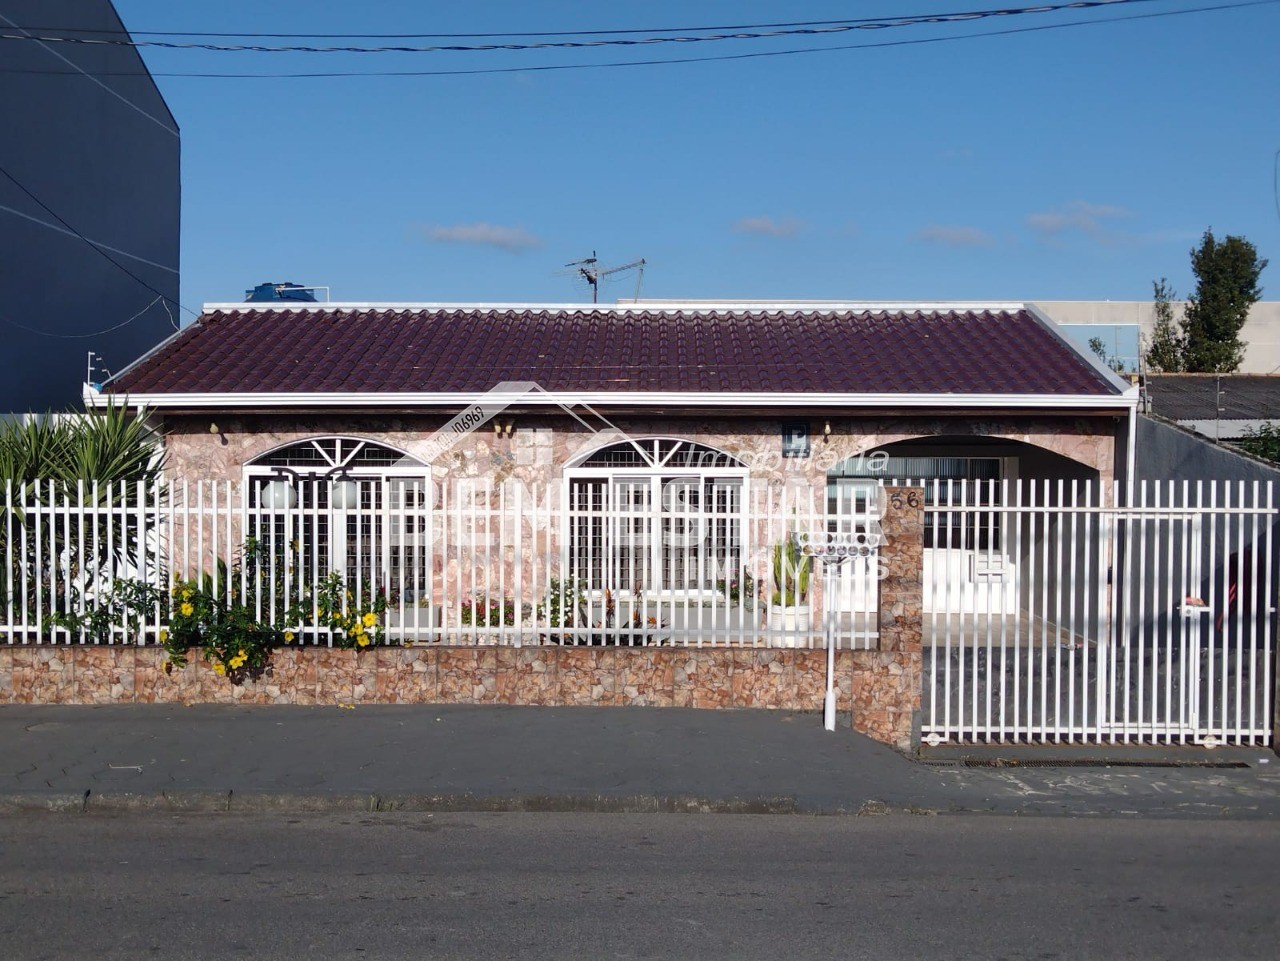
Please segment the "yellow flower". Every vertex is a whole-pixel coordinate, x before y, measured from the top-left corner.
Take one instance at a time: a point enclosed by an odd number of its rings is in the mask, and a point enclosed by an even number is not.
[[[373,627],[377,622],[377,615],[373,612],[368,612],[363,615],[362,622],[365,627]]]
[[[161,629],[158,634],[158,638],[161,644],[167,643],[168,638],[168,631],[165,629]]]
[[[244,649],[239,649],[238,651],[238,655],[242,658],[246,658],[246,653]]]
[[[213,666],[213,670],[219,675],[221,676],[226,674],[226,667],[220,662],[216,662]]]
[[[294,640],[295,636],[293,631],[286,630],[283,635],[285,643],[290,643]]]
[[[192,604],[188,602],[183,602],[180,606],[179,611],[181,615],[185,617],[190,616],[194,613],[194,608]]]
[[[238,656],[230,658],[229,665],[232,669],[238,669],[245,663],[246,659],[244,656]]]
[[[366,635],[361,634],[357,638],[356,644],[361,648],[366,647],[370,644],[370,640]]]

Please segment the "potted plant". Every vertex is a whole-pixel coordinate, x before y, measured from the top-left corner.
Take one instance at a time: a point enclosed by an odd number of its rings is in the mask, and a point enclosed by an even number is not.
[[[387,625],[389,634],[408,644],[436,639],[436,631],[441,625],[441,611],[429,596],[418,596],[412,591],[406,591],[400,604],[390,605],[387,610]]]
[[[770,645],[782,647],[794,647],[800,634],[808,634],[811,628],[811,609],[809,603],[809,593],[811,570],[811,558],[802,555],[794,541],[789,539],[774,546],[772,552],[772,577],[773,585],[767,617],[767,627],[770,633]]]

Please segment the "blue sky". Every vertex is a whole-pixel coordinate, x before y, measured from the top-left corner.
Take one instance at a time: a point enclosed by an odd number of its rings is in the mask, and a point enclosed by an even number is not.
[[[1014,299],[1149,299],[1152,279],[1167,275],[1180,293],[1191,287],[1187,253],[1206,227],[1246,236],[1278,264],[1262,275],[1267,299],[1280,297],[1280,218],[1273,190],[1280,98],[1280,4],[939,43],[688,64],[457,76],[308,79],[156,78],[183,131],[183,303],[241,299],[244,288],[266,280],[328,285],[337,301],[572,301],[590,298],[561,268],[596,249],[604,266],[647,258],[642,296],[679,298]],[[361,3],[115,0],[126,27],[143,30],[320,33],[488,33],[734,25],[982,9],[975,0],[846,2],[474,2],[454,4],[377,0]],[[719,55],[928,38],[1187,9],[1224,0],[1151,0],[1094,10],[806,37],[585,50],[364,55],[143,52],[153,71],[419,70],[500,68]],[[634,274],[601,289],[602,301],[634,295]]]

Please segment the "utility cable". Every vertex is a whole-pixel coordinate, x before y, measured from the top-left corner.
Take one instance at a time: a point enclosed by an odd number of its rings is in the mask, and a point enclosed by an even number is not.
[[[99,245],[93,242],[46,204],[15,177],[1,164],[0,173],[29,198],[71,233],[94,250],[101,256],[140,285],[149,290],[166,302],[171,299],[118,261]],[[173,301],[175,305],[194,316],[199,316],[196,312],[185,307],[177,301]]]
[[[933,13],[926,15],[900,15],[896,18],[872,18],[692,26],[632,28],[562,31],[523,31],[464,33],[313,33],[299,32],[277,33],[256,32],[128,30],[130,36],[233,38],[242,39],[475,39],[549,37],[608,36],[648,33],[695,32],[756,30],[882,23],[888,19],[911,19],[934,18],[947,15]],[[67,31],[88,34],[121,34],[119,29],[71,28],[55,26],[28,26],[25,31]],[[950,16],[969,16],[964,13]]]
[[[488,75],[671,65],[730,61],[942,43],[1160,18],[1277,4],[1280,0],[1243,0],[1245,1],[1154,13],[1129,15],[945,36],[869,43],[795,48],[780,50],[696,57],[486,68],[424,70],[275,72],[152,71],[152,77],[214,79],[317,79]],[[0,73],[62,74],[66,71],[10,70],[0,67]],[[131,72],[126,75],[143,75],[142,72]],[[117,74],[100,73],[104,76]]]
[[[83,334],[61,334],[42,330],[19,323],[0,313],[0,321],[12,327],[42,336],[57,339],[85,339],[100,336],[121,329],[139,318],[146,313],[157,303],[164,303],[164,296],[157,296],[141,310],[123,322],[102,330]]]
[[[554,40],[531,43],[499,43],[468,45],[444,44],[417,46],[341,46],[230,44],[133,39],[116,37],[106,38],[73,37],[62,35],[0,34],[0,40],[36,40],[46,43],[64,43],[76,45],[100,45],[219,52],[357,54],[467,52],[520,51],[554,49],[572,49],[765,39],[802,35],[827,35],[859,30],[877,30],[901,27],[966,22],[992,18],[1158,2],[1154,0],[1069,0],[1065,2],[1028,7],[1006,8],[839,23],[821,26],[693,35],[577,40]]]
[[[172,135],[180,137],[179,129],[155,116],[133,101],[100,80],[98,76],[85,70],[38,38],[30,36],[25,30],[17,39],[35,40],[50,54],[70,67],[72,71],[81,75],[132,109],[153,122]],[[0,20],[12,29],[23,30],[1,13]]]
[[[81,236],[76,232],[12,207],[0,203],[0,211],[19,217],[64,235],[84,240],[94,246],[131,259],[143,264],[175,274],[179,273],[178,269],[148,259],[141,256],[107,244]]]

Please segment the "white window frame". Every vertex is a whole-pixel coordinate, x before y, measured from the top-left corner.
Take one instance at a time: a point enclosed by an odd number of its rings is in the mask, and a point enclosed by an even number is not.
[[[645,466],[570,466],[563,471],[564,517],[562,531],[562,569],[568,577],[588,581],[587,595],[601,598],[607,588],[619,597],[634,597],[635,582],[610,584],[610,557],[602,557],[599,568],[600,584],[592,583],[598,572],[589,550],[584,564],[579,551],[575,525],[581,518],[595,515],[575,509],[575,485],[584,481],[604,482],[606,500],[602,520],[606,526],[602,534],[605,549],[616,559],[620,547],[619,520],[629,515],[608,509],[615,503],[615,492],[627,485],[644,485],[647,490],[647,529],[644,533],[650,554],[644,567],[649,573],[649,581],[640,585],[642,593],[653,598],[680,599],[702,596],[715,590],[716,572],[708,572],[706,566],[714,560],[714,551],[700,550],[697,557],[699,572],[696,585],[675,586],[668,581],[669,567],[664,561],[664,547],[668,545],[670,532],[663,529],[664,519],[679,521],[683,513],[663,510],[664,491],[671,482],[696,481],[700,501],[720,483],[737,487],[737,505],[727,511],[706,510],[684,513],[685,523],[695,520],[701,525],[724,523],[731,525],[726,538],[739,566],[746,555],[746,514],[750,489],[749,469],[728,453],[700,442],[666,435],[632,439],[594,450],[578,460],[583,465],[607,451],[630,445],[642,456]],[[700,467],[673,466],[689,449],[731,461],[732,465]],[[720,572],[719,576],[729,579],[737,570]],[[698,538],[700,544],[713,536],[709,533]],[[664,443],[673,445],[664,453],[661,448]]]
[[[404,484],[416,484],[424,491],[431,492],[430,468],[402,450],[380,441],[348,435],[324,435],[287,442],[261,454],[243,466],[242,530],[251,532],[251,521],[282,515],[286,520],[285,537],[292,540],[294,519],[310,520],[317,535],[310,576],[333,572],[347,576],[351,570],[349,559],[352,548],[356,553],[356,573],[378,583],[390,579],[386,586],[398,588],[404,597],[416,595],[419,584],[405,584],[404,558],[406,547],[430,561],[433,503],[420,503],[412,507],[394,501],[403,500]],[[313,489],[310,506],[284,508],[262,505],[261,494],[267,483],[286,480],[294,484],[331,484],[350,479],[360,485],[360,507],[334,506],[331,500],[321,507]],[[261,463],[270,457],[310,444],[321,455],[324,465],[294,467]],[[400,456],[400,462],[393,465],[368,465],[355,462],[360,452],[370,445]],[[371,524],[369,550],[365,553],[359,522],[362,514]],[[414,518],[413,544],[405,544],[406,519]],[[371,494],[365,483],[372,484],[373,507],[363,508],[363,499]],[[392,550],[400,548],[401,564],[392,565]],[[361,571],[361,559],[367,559],[368,571]],[[357,527],[354,538],[349,529],[354,519]],[[336,455],[325,448],[335,444]],[[327,521],[322,535],[320,519]],[[319,567],[323,555],[325,568]]]

